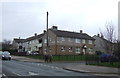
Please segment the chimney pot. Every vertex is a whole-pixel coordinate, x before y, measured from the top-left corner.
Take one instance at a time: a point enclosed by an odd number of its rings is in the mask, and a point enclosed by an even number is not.
[[[46,31],[47,30],[42,31],[45,33]]]
[[[53,31],[54,30],[57,30],[57,26],[52,26]]]
[[[37,33],[33,34],[36,36],[37,36]]]
[[[100,34],[98,34],[98,37],[100,37]]]
[[[80,30],[80,34],[81,33],[84,31]]]

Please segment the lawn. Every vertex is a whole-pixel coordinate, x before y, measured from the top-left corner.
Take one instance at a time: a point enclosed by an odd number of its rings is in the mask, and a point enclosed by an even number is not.
[[[113,62],[112,64],[108,62],[104,62],[102,63],[90,64],[93,65],[102,66],[111,67],[120,68],[120,62]]]
[[[55,55],[53,56],[52,57],[52,61],[85,61],[87,58],[87,60],[91,60],[96,59],[92,56],[88,56],[80,55]],[[44,59],[44,56],[24,56],[27,57],[37,59]]]

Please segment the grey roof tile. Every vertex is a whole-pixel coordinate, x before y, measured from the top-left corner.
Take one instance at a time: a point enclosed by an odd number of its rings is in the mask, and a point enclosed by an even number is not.
[[[55,30],[49,29],[59,37],[63,37],[76,38],[83,39],[87,39],[96,40],[94,38],[85,33],[80,33],[67,31],[57,30]]]

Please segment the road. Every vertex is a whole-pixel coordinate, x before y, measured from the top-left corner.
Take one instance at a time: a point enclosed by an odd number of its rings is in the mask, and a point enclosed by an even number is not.
[[[3,61],[2,64],[2,72],[4,76],[93,76],[92,74],[88,74],[75,72],[66,70],[62,68],[63,66],[67,65],[76,64],[74,63],[37,63],[25,62],[10,60],[12,61]]]

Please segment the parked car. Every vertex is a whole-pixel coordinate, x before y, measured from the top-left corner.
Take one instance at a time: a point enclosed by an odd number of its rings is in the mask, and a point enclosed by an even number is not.
[[[117,62],[118,60],[119,59],[115,57],[115,56],[111,54],[107,54],[106,52],[106,54],[104,53],[100,55],[100,61],[103,62]]]
[[[2,59],[3,60],[11,60],[11,57],[10,52],[6,51],[2,52],[0,52],[0,56]]]

